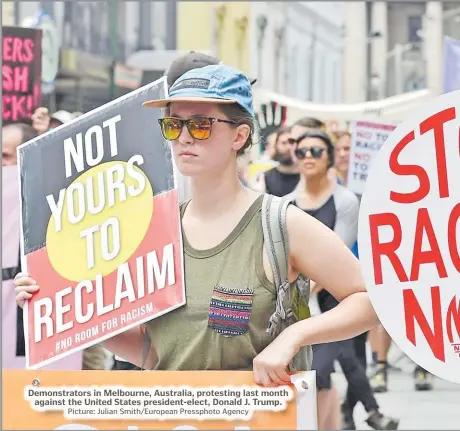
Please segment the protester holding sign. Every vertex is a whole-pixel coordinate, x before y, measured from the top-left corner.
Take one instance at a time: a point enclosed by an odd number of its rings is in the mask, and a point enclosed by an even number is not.
[[[169,68],[166,72],[168,88],[172,86],[182,75],[190,70],[211,65],[216,65],[222,62],[218,58],[199,52],[191,51],[182,55],[172,62]],[[183,175],[178,171],[176,166],[174,166],[178,187],[179,199],[181,202],[190,199],[190,178]],[[125,361],[122,357],[114,356],[114,362],[113,369],[120,370],[140,370],[140,368]]]
[[[274,339],[267,331],[269,320],[277,307],[272,273],[264,251],[261,214],[263,196],[244,187],[237,176],[237,156],[251,146],[254,127],[254,117],[251,83],[243,73],[224,64],[191,70],[180,77],[171,88],[168,99],[147,101],[144,106],[165,109],[165,116],[159,120],[164,138],[171,142],[176,164],[181,174],[192,177],[192,198],[181,207],[181,224],[185,253],[186,304],[145,324],[144,329],[151,341],[150,350],[144,359],[144,333],[136,326],[105,341],[106,348],[134,364],[157,370],[245,370],[252,369],[256,383],[268,386],[291,382],[285,369],[302,346],[347,339],[365,331],[377,323],[361,277],[359,263],[338,237],[319,221],[291,205],[287,212],[287,231],[289,242],[290,279],[294,282],[300,273],[308,276],[329,291],[341,304],[327,313],[294,323]],[[29,276],[22,275],[16,279],[18,304],[22,304],[40,289]],[[330,255],[334,255],[334,267],[330,265]]]
[[[41,287],[26,309],[27,346],[27,368],[41,367],[69,354],[94,345],[124,330],[138,325],[185,303],[178,197],[174,178],[169,144],[163,141],[160,130],[156,127],[133,131],[132,124],[138,121],[154,124],[151,112],[142,107],[142,102],[164,96],[166,79],[161,79],[100,108],[81,116],[67,124],[52,130],[19,147],[22,254],[24,269],[31,272]]]

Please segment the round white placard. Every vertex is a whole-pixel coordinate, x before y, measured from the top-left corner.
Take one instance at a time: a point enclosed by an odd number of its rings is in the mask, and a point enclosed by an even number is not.
[[[361,203],[358,235],[360,263],[371,301],[381,322],[395,343],[416,363],[431,373],[449,381],[460,383],[460,91],[441,95],[397,127],[380,150],[369,173]]]

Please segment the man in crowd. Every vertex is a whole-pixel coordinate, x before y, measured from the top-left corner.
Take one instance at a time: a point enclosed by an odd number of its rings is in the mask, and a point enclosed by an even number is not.
[[[349,165],[349,160],[351,148],[351,135],[348,131],[344,130],[345,131],[338,131],[333,133],[335,140],[335,172],[337,176],[339,183],[347,187],[347,181]]]
[[[16,123],[7,125],[2,128],[2,165],[5,166],[17,165],[17,147],[21,144],[30,140],[37,136],[37,132],[33,127],[23,123]]]
[[[292,192],[298,184],[300,177],[296,167],[293,162],[292,155],[292,146],[294,141],[291,137],[289,127],[282,127],[275,133],[273,161],[279,163],[274,168],[270,169],[257,177],[253,185],[255,189],[264,192],[277,196],[284,196]]]
[[[292,154],[292,147],[295,142],[290,133],[291,131],[289,127],[282,127],[276,132],[275,147],[275,152],[273,158],[279,165],[264,173],[265,192],[277,196],[284,196],[292,192],[297,185],[300,179],[300,175],[293,161]]]

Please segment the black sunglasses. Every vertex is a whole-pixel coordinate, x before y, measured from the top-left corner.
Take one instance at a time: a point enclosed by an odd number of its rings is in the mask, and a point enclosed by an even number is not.
[[[178,139],[182,132],[184,126],[186,126],[190,134],[194,139],[201,140],[206,140],[211,136],[212,126],[215,122],[219,122],[237,125],[236,121],[204,117],[196,117],[185,120],[183,119],[172,117],[166,117],[158,120],[161,127],[162,134],[165,139],[170,141]]]
[[[298,148],[294,151],[295,155],[298,159],[302,160],[306,158],[308,152],[310,152],[312,158],[316,159],[320,159],[323,153],[326,149],[322,147],[318,147],[314,146],[312,147],[306,147]]]

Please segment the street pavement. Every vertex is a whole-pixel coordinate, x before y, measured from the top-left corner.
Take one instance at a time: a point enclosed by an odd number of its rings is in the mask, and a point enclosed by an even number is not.
[[[376,394],[377,402],[379,403],[381,412],[392,417],[400,419],[399,430],[460,430],[460,385],[436,378],[434,380],[434,389],[430,391],[415,391],[412,373],[413,363],[405,357],[399,356],[399,362],[394,364],[401,369],[390,369],[388,382],[389,392],[382,394]],[[366,430],[371,429],[365,422],[367,415],[361,404],[356,407],[354,416],[357,429]],[[346,381],[338,366],[338,371],[334,376],[334,381],[341,397],[345,396],[346,386]]]

